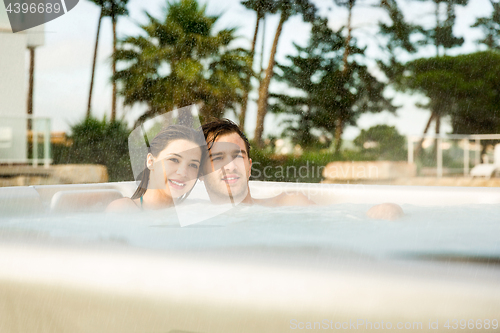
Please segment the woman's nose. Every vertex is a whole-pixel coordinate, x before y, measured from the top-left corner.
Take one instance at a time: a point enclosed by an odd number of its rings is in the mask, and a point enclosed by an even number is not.
[[[176,173],[180,176],[185,176],[183,177],[187,176],[187,170],[188,166],[181,163],[177,169],[177,172]]]

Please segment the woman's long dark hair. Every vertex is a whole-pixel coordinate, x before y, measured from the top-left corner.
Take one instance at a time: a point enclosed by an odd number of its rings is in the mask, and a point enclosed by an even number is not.
[[[170,125],[170,126],[163,128],[155,137],[151,142],[148,148],[148,153],[151,153],[155,158],[173,141],[181,139],[189,141],[199,145],[202,153],[201,162],[204,161],[206,152],[205,145],[205,139],[202,133],[186,126],[174,125]],[[150,175],[150,170],[147,166],[147,155],[146,157],[143,171],[138,175],[137,180],[140,180],[140,184],[130,199],[137,199],[143,196],[147,191]],[[191,192],[192,188],[188,193],[183,196],[182,200]]]

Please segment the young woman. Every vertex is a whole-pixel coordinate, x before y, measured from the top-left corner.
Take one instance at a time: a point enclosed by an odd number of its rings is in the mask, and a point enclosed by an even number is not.
[[[151,210],[165,208],[171,206],[175,203],[179,203],[188,196],[198,179],[200,166],[205,154],[205,141],[203,134],[185,126],[171,125],[161,130],[155,138],[150,143],[149,152],[146,157],[144,170],[141,174],[139,186],[131,198],[121,198],[110,203],[106,210],[117,212],[140,210]]]

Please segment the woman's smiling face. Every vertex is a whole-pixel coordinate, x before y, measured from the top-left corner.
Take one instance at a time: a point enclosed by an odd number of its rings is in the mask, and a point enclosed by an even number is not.
[[[151,178],[151,188],[164,189],[168,195],[175,199],[180,197],[190,191],[194,185],[197,179],[202,155],[200,147],[191,141],[180,139],[170,142],[167,147],[154,158],[150,155],[148,157],[148,163],[153,162]]]

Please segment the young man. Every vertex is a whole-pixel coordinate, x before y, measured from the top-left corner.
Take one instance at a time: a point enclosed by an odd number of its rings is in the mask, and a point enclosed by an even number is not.
[[[250,157],[250,146],[248,140],[236,124],[229,120],[225,119],[217,119],[203,125],[202,129],[207,142],[207,146],[209,150],[209,155],[202,167],[203,175],[200,179],[204,182],[210,198],[213,203],[235,203],[256,204],[270,206],[300,206],[311,205],[315,203],[300,193],[283,193],[272,198],[262,199],[252,198],[248,184],[251,173],[251,169],[252,161]]]
[[[209,151],[208,157],[202,164],[202,175],[200,179],[204,182],[211,201],[216,204],[227,203],[234,203],[256,204],[270,206],[303,206],[316,204],[301,193],[283,193],[272,198],[258,199],[252,197],[248,184],[251,173],[252,160],[249,155],[250,147],[248,140],[235,123],[226,119],[217,119],[201,126],[205,137]],[[405,215],[400,206],[390,203],[385,203],[374,206],[367,212],[367,216],[374,219],[395,220]]]

